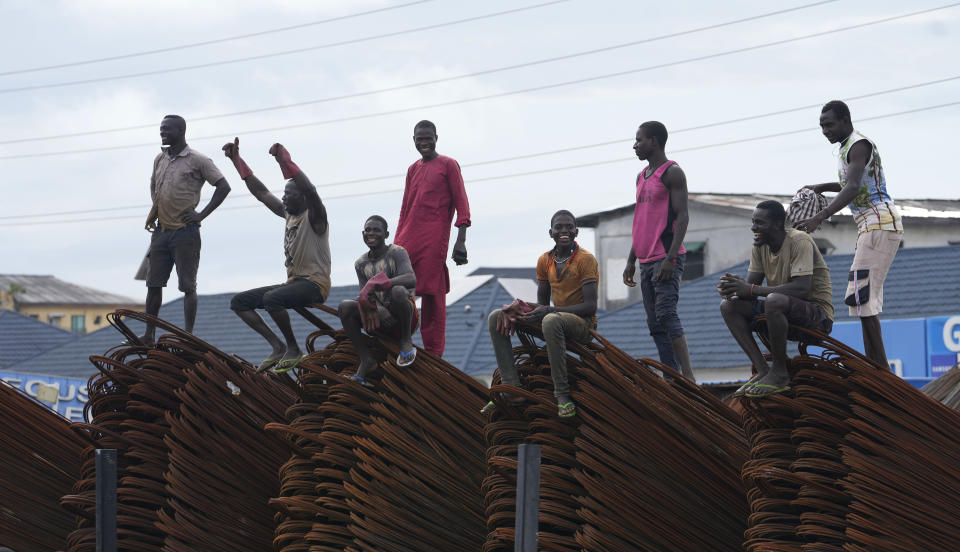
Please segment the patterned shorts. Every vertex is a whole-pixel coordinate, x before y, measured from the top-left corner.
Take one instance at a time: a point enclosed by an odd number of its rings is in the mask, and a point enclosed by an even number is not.
[[[883,285],[888,271],[898,250],[902,234],[894,231],[882,230],[872,230],[859,234],[854,258],[848,277],[848,284],[844,301],[849,307],[849,316],[867,317],[874,316],[882,312],[883,296]]]

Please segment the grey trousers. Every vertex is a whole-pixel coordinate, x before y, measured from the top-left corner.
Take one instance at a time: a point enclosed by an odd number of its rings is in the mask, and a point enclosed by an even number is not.
[[[542,319],[542,330],[548,354],[555,396],[570,395],[566,361],[566,340],[570,339],[583,344],[589,343],[591,324],[589,320],[570,313],[550,313]],[[502,334],[497,331],[497,318],[500,310],[495,310],[488,316],[488,325],[499,370],[504,384],[520,387],[520,380],[513,356],[511,338]]]

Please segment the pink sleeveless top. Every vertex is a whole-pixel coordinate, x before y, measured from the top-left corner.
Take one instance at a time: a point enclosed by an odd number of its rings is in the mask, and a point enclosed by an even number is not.
[[[646,168],[638,175],[637,182],[636,201],[632,232],[633,242],[633,251],[640,263],[649,263],[665,258],[673,239],[675,218],[670,207],[670,192],[664,185],[661,179],[664,172],[676,162],[669,160],[655,170],[649,178],[645,178]],[[685,254],[685,250],[682,244],[677,254]]]

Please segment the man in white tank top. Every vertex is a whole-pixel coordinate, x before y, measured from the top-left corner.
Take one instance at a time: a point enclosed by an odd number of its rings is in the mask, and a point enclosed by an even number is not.
[[[854,257],[848,276],[848,284],[844,301],[849,307],[849,314],[860,318],[866,356],[885,369],[889,369],[878,316],[882,309],[884,280],[899,248],[904,230],[900,214],[888,192],[879,151],[874,143],[854,129],[848,107],[843,101],[833,100],[823,106],[820,117],[820,125],[823,133],[830,143],[839,145],[838,182],[834,182],[805,186],[816,192],[839,192],[827,207],[809,219],[796,223],[795,227],[809,233],[815,232],[826,219],[848,205],[858,228],[858,238]]]
[[[278,372],[289,371],[305,356],[299,347],[292,329],[287,309],[325,302],[330,290],[330,266],[329,231],[327,213],[314,185],[292,160],[286,149],[280,144],[274,144],[268,152],[276,158],[286,182],[282,199],[276,197],[253,173],[239,154],[239,138],[223,146],[224,153],[232,162],[251,193],[273,213],[285,219],[284,247],[287,278],[285,283],[252,289],[238,294],[231,301],[231,308],[248,325],[267,340],[273,350],[260,366],[261,370],[273,368]],[[283,340],[276,336],[257,312],[258,307],[266,310],[283,334]]]

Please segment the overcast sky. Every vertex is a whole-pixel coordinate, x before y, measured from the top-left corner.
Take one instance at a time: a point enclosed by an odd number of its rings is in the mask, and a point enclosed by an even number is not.
[[[282,175],[266,149],[279,140],[318,187],[330,213],[334,286],[355,283],[352,261],[365,250],[359,235],[365,216],[376,213],[396,223],[406,167],[418,158],[410,136],[417,120],[430,118],[438,125],[438,150],[462,163],[474,223],[468,234],[469,266],[450,269],[454,278],[480,266],[533,266],[537,256],[552,245],[547,235],[549,214],[564,207],[579,215],[631,203],[640,163],[630,149],[638,123],[656,118],[672,131],[666,150],[685,170],[691,192],[761,192],[790,194],[802,185],[835,179],[836,151],[817,130],[819,106],[830,99],[850,99],[855,126],[878,144],[893,198],[956,198],[954,138],[960,118],[960,103],[960,9],[941,1],[840,0],[831,2],[531,0],[472,2],[447,0],[255,1],[0,1],[3,61],[0,65],[0,164],[3,192],[0,204],[0,273],[44,274],[141,299],[146,291],[133,277],[150,239],[142,224],[148,208],[151,161],[159,150],[158,126],[163,115],[174,112],[187,118],[187,143],[214,159],[234,189],[227,200],[203,225],[199,293],[229,292],[283,281],[282,221],[253,199],[219,147],[239,135],[244,156],[256,174],[274,190],[282,188]],[[179,296],[174,275],[164,301]]]

